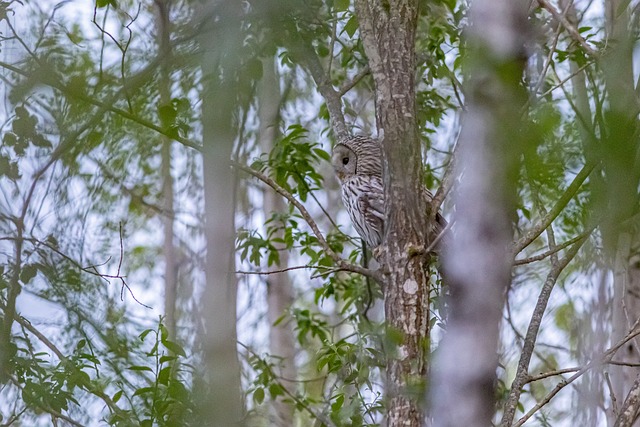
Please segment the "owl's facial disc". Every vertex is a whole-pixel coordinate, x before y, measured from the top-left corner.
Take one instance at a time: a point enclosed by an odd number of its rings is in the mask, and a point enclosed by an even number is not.
[[[341,144],[337,144],[334,148],[332,156],[332,164],[336,173],[336,174],[341,181],[351,175],[354,175],[356,171],[356,163],[357,163],[355,155],[349,148]]]

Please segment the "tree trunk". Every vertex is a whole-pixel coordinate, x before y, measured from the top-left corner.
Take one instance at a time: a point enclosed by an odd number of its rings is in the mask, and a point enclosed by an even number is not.
[[[289,308],[293,302],[293,288],[287,272],[266,277],[267,291],[267,315],[270,326],[270,355],[282,358],[276,371],[278,375],[289,380],[295,380],[297,376],[295,364],[296,351],[290,322],[282,322],[277,325],[273,325]],[[277,138],[280,119],[279,113],[281,102],[281,97],[274,61],[263,61],[263,76],[259,96],[259,101],[260,143],[264,152],[270,152],[273,148]],[[283,427],[294,426],[294,406],[280,399],[272,404],[275,417],[275,425]],[[264,192],[264,204],[263,208],[266,220],[274,213],[287,212],[287,207],[282,196],[269,189]],[[283,249],[280,253],[280,261],[277,268],[286,268],[289,263],[288,251]],[[290,382],[283,382],[284,386],[294,393],[293,387],[289,387]],[[272,238],[283,238],[282,233],[275,233]]]
[[[619,236],[614,269],[613,324],[612,342],[615,342],[625,336],[636,321],[640,320],[640,275],[638,245],[632,234],[624,233]],[[615,425],[636,426],[640,425],[634,416],[638,409],[638,403],[637,366],[640,362],[640,341],[636,338],[626,343],[617,353],[614,360],[621,363],[636,366],[629,366],[615,365],[610,367],[613,392],[618,405],[626,400],[626,411],[617,407],[612,408],[612,420],[617,420]],[[631,256],[632,246],[637,254]]]
[[[206,283],[202,298],[202,311],[204,318],[204,335],[202,339],[206,385],[200,401],[201,425],[228,427],[238,425],[241,417],[241,395],[240,370],[237,356],[235,251],[234,196],[234,177],[230,165],[233,143],[237,135],[233,116],[238,107],[237,99],[238,95],[237,73],[240,59],[240,4],[233,1],[210,1],[197,12],[201,25],[200,45],[203,51],[202,64],[204,90],[202,104],[203,144],[203,168],[205,207],[205,233],[207,248],[205,268]]]
[[[355,4],[363,43],[375,84],[376,114],[378,133],[383,145],[385,205],[385,224],[382,261],[382,267],[387,270],[384,281],[384,303],[388,334],[387,342],[396,343],[395,347],[386,349],[387,355],[386,369],[387,375],[388,426],[420,426],[425,414],[420,403],[426,378],[429,328],[429,294],[428,255],[420,251],[427,245],[427,203],[423,195],[422,161],[416,120],[415,87],[416,60],[415,55],[415,36],[418,14],[418,0],[374,1],[357,0]]]
[[[524,46],[527,24],[526,9],[522,3],[509,0],[474,1],[471,6],[471,24],[467,36],[470,55],[467,64],[467,111],[463,120],[456,174],[460,180],[455,193],[454,235],[445,248],[444,263],[451,304],[447,331],[441,343],[432,366],[433,375],[430,386],[431,414],[434,426],[445,427],[462,426],[469,427],[490,425],[494,413],[498,339],[506,288],[510,282],[512,253],[509,249],[512,238],[511,219],[516,215],[513,200],[516,163],[522,142],[521,109],[527,96],[520,84],[525,63]]]
[[[612,260],[614,276],[613,307],[613,326],[612,343],[623,337],[640,316],[640,273],[637,266],[632,263],[632,256],[638,248],[638,237],[637,228],[632,219],[638,212],[638,184],[640,180],[638,157],[639,148],[637,111],[639,103],[635,93],[633,70],[633,52],[634,44],[629,33],[630,7],[621,0],[610,0],[606,3],[607,39],[612,48],[608,50],[602,63],[608,95],[608,107],[605,116],[608,131],[602,142],[603,147],[599,153],[602,157],[604,174],[604,187],[600,189],[601,209],[604,214],[603,235],[605,246]],[[614,396],[619,405],[634,387],[637,368],[612,366],[610,370]],[[639,341],[635,339],[624,345],[615,356],[616,361],[634,364],[640,363]],[[640,423],[629,424],[628,412],[624,425],[640,425]],[[613,420],[620,415],[612,412]]]
[[[161,153],[162,161],[161,167],[163,202],[163,232],[164,236],[163,253],[165,262],[164,271],[165,286],[164,307],[165,318],[164,323],[167,328],[171,340],[176,340],[176,310],[177,288],[177,273],[176,252],[174,244],[174,207],[173,178],[171,172],[171,152],[172,142],[170,138],[162,135],[161,139],[162,145]],[[160,99],[161,106],[171,105],[171,83],[168,66],[170,59],[170,53],[169,4],[167,0],[156,0],[158,27],[157,38],[160,52],[164,55],[161,71],[161,79],[159,83]]]

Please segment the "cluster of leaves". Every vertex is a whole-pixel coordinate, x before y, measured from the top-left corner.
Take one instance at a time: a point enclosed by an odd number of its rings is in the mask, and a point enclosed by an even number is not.
[[[190,365],[183,362],[187,355],[181,345],[169,339],[168,332],[161,319],[156,329],[147,329],[139,335],[139,340],[144,343],[148,336],[153,336],[151,349],[144,353],[143,364],[129,366],[127,369],[144,377],[145,385],[135,388],[132,393],[127,393],[123,387],[113,395],[112,399],[115,404],[125,397],[131,409],[114,412],[108,420],[110,425],[119,426],[128,426],[133,421],[138,425],[146,427],[159,426],[192,425],[195,419],[195,405],[192,389],[192,381],[193,369]]]
[[[3,143],[0,152],[0,178],[3,176],[13,181],[20,179],[21,175],[17,158],[24,157],[27,150],[30,146],[47,149],[51,149],[51,143],[38,129],[38,118],[34,115],[30,114],[26,107],[22,105],[15,108],[15,117],[11,123],[11,130],[4,133],[2,140]]]

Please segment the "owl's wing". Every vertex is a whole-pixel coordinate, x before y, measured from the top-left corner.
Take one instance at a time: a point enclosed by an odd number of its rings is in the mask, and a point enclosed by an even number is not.
[[[364,216],[367,223],[374,228],[376,233],[380,235],[382,234],[384,221],[384,201],[382,183],[375,179],[368,182],[367,188],[359,195],[357,203],[359,210]]]

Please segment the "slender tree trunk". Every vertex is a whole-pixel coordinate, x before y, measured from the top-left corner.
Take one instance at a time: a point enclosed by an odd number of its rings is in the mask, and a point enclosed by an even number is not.
[[[176,340],[176,310],[177,288],[177,271],[176,252],[174,244],[174,207],[173,178],[171,172],[172,157],[171,153],[172,141],[166,136],[161,137],[162,144],[161,155],[162,159],[161,172],[163,183],[162,189],[163,197],[163,232],[164,236],[163,251],[165,262],[164,270],[165,288],[164,304],[165,324],[172,340]],[[161,81],[159,82],[160,104],[164,106],[171,104],[171,81],[168,66],[171,51],[170,40],[169,2],[165,0],[156,0],[158,27],[157,38],[160,52],[165,56],[161,68]]]
[[[640,248],[637,241],[631,233],[619,234],[614,267],[613,341],[621,338],[628,333],[633,324],[640,319],[640,270],[637,264],[640,254],[631,255],[633,249],[637,252]],[[630,402],[628,406],[638,409],[636,401],[626,398],[630,392],[638,393],[636,381],[638,370],[637,366],[640,362],[640,341],[636,338],[626,343],[616,354],[615,361],[634,366],[614,366],[610,367],[613,390],[618,405],[612,413],[612,421],[623,414],[619,406],[626,400]],[[625,422],[619,425],[640,425],[640,421],[633,423],[634,418],[630,418],[630,411],[625,416]]]
[[[422,161],[416,119],[415,90],[415,36],[418,14],[418,0],[373,1],[357,0],[355,4],[363,42],[375,84],[376,116],[379,136],[382,141],[384,162],[385,220],[382,267],[388,271],[384,281],[385,316],[388,330],[388,341],[396,344],[394,348],[387,348],[387,376],[388,426],[419,426],[423,423],[424,413],[421,403],[427,371],[429,324],[429,294],[428,255],[420,251],[427,243],[427,202],[423,196]]]
[[[506,289],[510,281],[512,255],[509,249],[512,239],[511,218],[515,216],[513,197],[516,160],[522,143],[521,107],[527,97],[520,84],[525,63],[524,48],[527,25],[526,5],[510,0],[476,0],[471,5],[471,26],[466,34],[470,51],[467,73],[467,111],[463,119],[457,175],[461,177],[455,193],[455,228],[453,237],[446,247],[444,262],[447,282],[451,290],[451,307],[447,330],[432,366],[433,373],[430,391],[433,425],[441,427],[473,426],[490,426],[494,412],[498,338]]]
[[[204,324],[203,346],[206,387],[200,401],[201,425],[228,427],[238,425],[241,417],[241,397],[240,370],[237,356],[235,251],[234,196],[234,177],[230,165],[233,144],[237,134],[233,116],[238,107],[238,94],[237,73],[239,68],[241,35],[239,2],[229,1],[209,1],[196,12],[201,32],[200,45],[203,51],[202,64],[204,92],[202,102],[203,144],[203,167],[205,210],[205,233],[207,248],[205,268],[206,284],[202,297],[202,309]]]
[[[597,147],[599,142],[595,135],[589,95],[587,87],[585,70],[581,70],[581,64],[575,59],[570,62],[570,70],[572,75],[571,86],[574,97],[576,120],[586,162],[596,164],[601,159]],[[591,308],[587,309],[591,314],[593,323],[584,325],[583,337],[579,350],[584,360],[591,360],[604,352],[610,339],[609,330],[610,326],[611,312],[604,289],[600,289],[594,296]],[[600,415],[600,407],[605,407],[605,400],[610,394],[601,372],[592,371],[585,373],[584,378],[577,387],[578,391],[574,406],[576,410],[575,423],[589,425],[596,423]],[[590,186],[586,187],[594,207],[598,206],[599,200],[604,183],[599,169],[589,175]],[[581,27],[573,0],[559,0],[560,10],[566,11],[567,20],[576,28]],[[615,342],[623,337],[625,332],[610,341]],[[621,402],[609,402],[610,406],[617,407]],[[606,281],[600,281],[600,288],[606,286]],[[580,46],[573,46],[576,52],[580,50]],[[606,261],[599,266],[606,269]],[[613,417],[613,409],[609,413]],[[556,25],[563,26],[559,21]]]
[[[636,112],[639,106],[634,86],[633,67],[633,55],[634,43],[629,32],[630,20],[630,7],[620,0],[609,0],[606,4],[607,34],[608,42],[611,46],[602,63],[608,95],[608,108],[605,114],[607,133],[603,139],[602,155],[605,184],[601,190],[604,216],[603,234],[605,246],[613,262],[614,279],[613,306],[613,326],[612,343],[621,338],[640,317],[640,270],[632,262],[633,252],[638,250],[638,234],[631,218],[638,213],[638,185],[640,178],[638,123]],[[626,400],[630,390],[638,387],[635,383],[637,367],[612,366],[610,370],[614,396],[619,405]],[[634,364],[640,363],[639,340],[634,339],[621,348],[614,358],[618,361]],[[628,412],[621,414],[612,411],[612,423],[620,414],[625,420],[615,425],[640,425],[640,421],[634,423]]]
[[[282,358],[277,372],[281,377],[291,380],[295,380],[297,376],[295,364],[296,351],[290,322],[282,322],[277,325],[273,325],[289,308],[293,302],[293,287],[287,272],[267,277],[267,315],[270,326],[270,354]],[[275,71],[275,63],[271,60],[267,60],[262,62],[264,71],[259,96],[259,101],[260,143],[264,152],[270,152],[273,148],[277,137],[280,118],[279,113],[281,102],[278,77]],[[280,399],[273,403],[273,409],[276,420],[275,425],[283,427],[294,426],[294,406]],[[270,189],[264,192],[264,213],[266,218],[274,213],[287,211],[287,207],[282,197]],[[281,250],[280,255],[280,261],[277,268],[286,268],[290,262],[287,250]],[[273,238],[282,238],[282,233],[276,233]],[[292,383],[284,382],[285,387]]]

